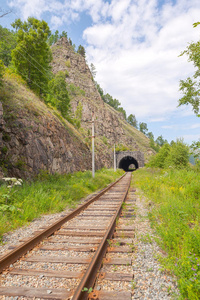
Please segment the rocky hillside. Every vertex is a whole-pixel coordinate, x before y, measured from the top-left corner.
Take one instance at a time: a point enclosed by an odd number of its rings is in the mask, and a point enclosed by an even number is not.
[[[76,115],[77,106],[82,104],[82,109],[80,126],[77,128],[61,117],[57,111],[46,106],[34,93],[29,90],[19,77],[13,76],[7,74],[4,79],[4,84],[0,92],[0,170],[1,174],[25,178],[31,178],[42,170],[46,170],[52,173],[56,172],[61,173],[72,172],[80,170],[91,169],[91,122],[92,111],[95,115],[95,130],[96,168],[113,166],[113,156],[112,151],[114,143],[117,145],[121,144],[132,150],[140,150],[144,152],[146,160],[153,150],[149,148],[149,140],[140,132],[126,122],[121,114],[108,105],[103,102],[96,88],[90,71],[83,57],[73,51],[73,49],[66,38],[63,38],[52,47],[53,55],[52,69],[54,73],[61,71],[65,72],[71,99],[71,103],[72,117]]]

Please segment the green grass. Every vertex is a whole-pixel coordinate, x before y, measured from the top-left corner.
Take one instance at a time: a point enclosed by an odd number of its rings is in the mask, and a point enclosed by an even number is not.
[[[160,258],[163,266],[177,276],[181,295],[180,299],[189,299],[193,300],[200,299],[200,183],[200,172],[193,170],[180,170],[170,169],[166,170],[152,169],[141,169],[134,173],[135,177],[134,184],[143,191],[145,196],[152,202],[151,209],[149,213],[149,217],[152,226],[156,231],[158,235],[157,242],[168,255]]]
[[[37,179],[32,182],[24,182],[22,186],[15,186],[10,191],[4,183],[0,187],[0,239],[4,233],[5,233],[29,222],[43,214],[60,212],[69,207],[76,207],[80,199],[99,189],[103,188],[118,178],[124,173],[121,169],[114,173],[112,169],[103,169],[96,172],[94,180],[90,171],[78,172],[72,174],[60,175],[57,174],[53,175],[43,172],[39,175]]]

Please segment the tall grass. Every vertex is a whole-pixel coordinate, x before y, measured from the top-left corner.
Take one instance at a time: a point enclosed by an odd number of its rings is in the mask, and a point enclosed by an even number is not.
[[[181,293],[181,299],[189,299],[193,300],[200,299],[200,212],[200,173],[196,171],[183,169],[179,170],[172,169],[164,170],[147,168],[138,170],[135,174],[135,185],[140,188],[152,203],[149,215],[150,220],[153,227],[156,231],[159,237],[157,241],[162,248],[166,251],[167,256],[162,258],[162,262],[166,268],[176,275],[178,279],[179,288]]]
[[[82,172],[77,172],[72,174],[60,175],[57,174],[53,175],[43,172],[32,182],[24,182],[22,186],[13,187],[10,192],[6,185],[2,184],[0,187],[0,239],[4,233],[23,225],[29,222],[43,214],[59,212],[63,211],[66,207],[75,207],[78,203],[80,199],[97,190],[103,188],[115,180],[123,174],[123,170],[118,170],[114,173],[112,169],[103,169],[96,172],[94,180],[90,171]]]

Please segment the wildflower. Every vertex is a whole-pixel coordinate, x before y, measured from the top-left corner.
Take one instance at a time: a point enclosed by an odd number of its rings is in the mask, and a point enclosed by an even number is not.
[[[196,269],[195,268],[191,268],[191,270],[196,271]]]

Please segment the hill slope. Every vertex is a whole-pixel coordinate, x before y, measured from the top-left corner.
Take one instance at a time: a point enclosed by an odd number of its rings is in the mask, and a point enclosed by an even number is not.
[[[102,100],[96,88],[90,71],[83,57],[73,51],[73,49],[66,38],[63,38],[52,47],[53,57],[52,68],[55,73],[61,70],[65,72],[70,94],[72,114],[75,114],[79,103],[82,103],[82,108],[81,127],[78,129],[61,117],[57,111],[48,107],[31,91],[27,87],[18,76],[6,75],[4,79],[4,84],[0,92],[0,150],[1,152],[0,163],[1,174],[12,176],[31,178],[42,170],[46,170],[52,173],[66,173],[80,170],[91,169],[91,122],[92,111],[95,115],[95,144],[96,168],[107,167],[112,167],[113,163],[113,147],[114,143],[117,145],[121,144],[131,150],[140,150],[144,152],[146,160],[154,151],[149,147],[149,139],[143,134],[130,125],[124,120],[123,115],[116,111]]]

